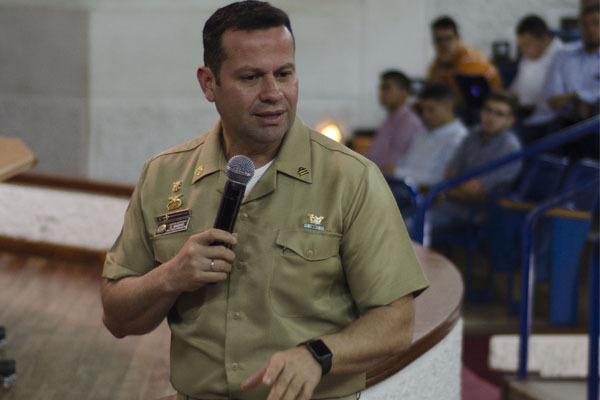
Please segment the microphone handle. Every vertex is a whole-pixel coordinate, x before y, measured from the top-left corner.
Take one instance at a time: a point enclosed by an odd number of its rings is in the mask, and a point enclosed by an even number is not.
[[[228,180],[225,185],[223,196],[220,205],[215,221],[214,226],[215,228],[229,232],[233,232],[239,208],[244,197],[246,186],[242,184],[229,180]],[[215,245],[223,245],[219,241],[212,244]]]

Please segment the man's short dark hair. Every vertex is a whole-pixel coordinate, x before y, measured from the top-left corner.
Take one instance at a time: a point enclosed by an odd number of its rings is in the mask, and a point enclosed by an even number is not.
[[[580,13],[581,16],[586,15],[592,13],[600,13],[600,3],[591,3],[593,4],[588,4],[583,6]]]
[[[385,80],[393,81],[396,85],[410,93],[412,84],[411,80],[407,75],[402,72],[398,70],[388,70],[383,72],[380,76],[380,78],[383,82]]]
[[[293,36],[291,25],[288,15],[282,10],[273,6],[267,2],[252,0],[246,0],[233,3],[219,9],[214,13],[210,17],[205,23],[203,31],[204,61],[205,65],[209,67],[215,76],[218,82],[220,67],[225,58],[224,51],[222,45],[222,36],[228,30],[248,31],[261,30],[282,26],[285,26]]]
[[[452,30],[457,36],[461,36],[459,34],[458,26],[454,20],[450,17],[448,16],[442,16],[433,21],[431,25],[431,30],[433,31],[441,29],[446,30]]]
[[[428,83],[422,90],[419,95],[419,99],[428,99],[438,101],[454,101],[454,94],[450,87],[444,84],[440,83]]]
[[[513,116],[516,116],[518,113],[519,105],[517,97],[511,93],[506,91],[495,91],[488,95],[485,101],[486,103],[490,101],[502,102],[509,106],[509,110],[510,109]]]
[[[537,38],[547,37],[551,35],[551,33],[546,22],[542,18],[537,15],[528,15],[521,19],[516,28],[517,35],[528,34],[533,36]]]

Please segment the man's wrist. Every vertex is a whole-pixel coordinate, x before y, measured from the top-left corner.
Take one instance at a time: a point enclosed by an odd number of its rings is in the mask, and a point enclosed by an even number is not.
[[[179,296],[182,292],[176,286],[174,280],[172,279],[173,259],[172,259],[160,265],[156,270],[158,273],[157,277],[159,281],[159,286],[161,291],[164,295],[171,296]]]
[[[332,367],[333,355],[331,351],[327,345],[320,339],[310,340],[301,344],[301,345],[305,346],[308,351],[315,360],[321,367],[322,377],[329,373]]]

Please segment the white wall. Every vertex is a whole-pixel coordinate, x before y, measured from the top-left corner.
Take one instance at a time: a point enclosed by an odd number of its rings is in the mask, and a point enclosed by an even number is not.
[[[87,87],[82,89],[86,96],[88,112],[83,119],[88,126],[76,135],[87,148],[73,147],[69,150],[82,156],[86,167],[73,164],[72,172],[55,166],[50,158],[56,151],[37,150],[47,172],[87,173],[91,178],[130,182],[135,181],[143,161],[151,155],[171,145],[193,137],[210,128],[218,118],[212,106],[204,100],[195,80],[195,69],[202,61],[201,30],[206,19],[223,1],[209,0],[0,0],[0,16],[19,5],[21,14],[34,14],[36,10],[52,8],[67,12],[84,11],[88,40],[84,63],[87,67]],[[478,46],[488,54],[492,40],[512,38],[515,22],[526,13],[537,12],[556,25],[559,15],[576,13],[578,0],[285,0],[272,0],[290,14],[297,43],[297,60],[300,83],[299,115],[311,126],[328,119],[338,123],[347,136],[357,127],[375,127],[384,116],[377,103],[378,74],[386,68],[399,68],[413,76],[422,76],[433,52],[430,44],[429,23],[434,17],[448,13],[460,23],[465,41]],[[45,61],[34,53],[35,46],[15,40],[3,44],[16,52],[30,54],[29,63],[44,65]],[[3,114],[0,108],[0,135],[8,125],[12,134],[20,134],[19,130],[28,131],[27,121],[15,125],[9,112]],[[16,98],[27,102],[13,85],[1,85],[5,75],[0,77],[0,100]],[[74,122],[63,122],[65,131],[71,132]],[[30,123],[40,129],[34,112]],[[54,127],[50,134],[60,136],[60,128]],[[0,37],[7,28],[0,25]]]

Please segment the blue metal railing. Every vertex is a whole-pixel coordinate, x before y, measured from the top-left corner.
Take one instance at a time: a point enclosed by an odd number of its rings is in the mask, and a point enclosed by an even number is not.
[[[600,314],[600,267],[599,258],[600,256],[599,237],[597,232],[592,239],[592,253],[590,257],[589,290],[589,348],[588,371],[588,400],[599,400],[599,360]]]
[[[527,371],[529,339],[533,317],[533,287],[535,279],[535,262],[533,248],[533,231],[536,223],[543,214],[549,209],[560,205],[582,193],[586,192],[598,185],[596,180],[581,184],[562,194],[543,203],[528,214],[523,228],[522,261],[522,277],[523,275],[521,302],[519,355],[518,378],[527,379]],[[589,321],[588,330],[589,338],[588,379],[587,388],[588,394],[588,400],[599,400],[599,372],[598,368],[599,360],[600,310],[600,276],[598,234],[594,234],[592,252],[590,259],[589,290]]]
[[[427,212],[433,203],[438,194],[452,187],[456,186],[473,178],[483,175],[499,168],[507,164],[556,148],[565,143],[573,141],[585,136],[593,134],[598,134],[600,130],[600,117],[594,117],[587,120],[548,136],[517,152],[511,154],[469,171],[462,175],[441,182],[433,186],[426,194],[416,196],[416,206],[411,234],[412,239],[423,245],[424,225]]]

